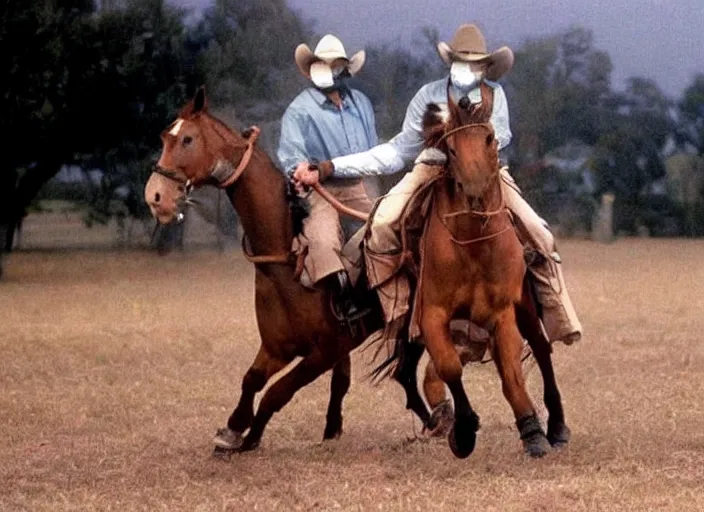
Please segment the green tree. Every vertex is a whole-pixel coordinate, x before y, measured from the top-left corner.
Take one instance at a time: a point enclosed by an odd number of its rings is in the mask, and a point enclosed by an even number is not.
[[[91,0],[44,0],[31,2],[5,1],[0,37],[0,84],[4,115],[0,119],[6,139],[6,166],[0,174],[0,238],[10,246],[14,227],[42,186],[65,164],[74,164],[86,169],[100,169],[104,177],[90,199],[93,214],[91,220],[103,221],[111,214],[113,201],[120,198],[132,215],[140,215],[146,212],[141,192],[150,162],[159,146],[158,134],[174,116],[198,82],[195,57],[189,48],[183,21],[183,12],[170,6],[163,0],[125,0],[104,5],[97,13]]]
[[[100,106],[99,117],[93,121],[101,126],[99,135],[85,155],[82,165],[103,170],[103,179],[91,199],[91,220],[104,221],[112,214],[112,204],[117,198],[123,203],[130,215],[139,217],[148,213],[142,197],[142,190],[160,146],[159,134],[176,116],[179,109],[202,79],[198,73],[195,54],[188,47],[188,36],[183,23],[184,12],[169,5],[163,0],[127,0],[122,7],[104,11],[97,21],[98,44],[101,72],[96,78],[90,104]]]
[[[684,139],[695,147],[700,155],[704,155],[704,74],[699,74],[694,77],[693,83],[684,91],[683,97],[679,103],[679,108],[682,124],[680,128]]]
[[[220,105],[236,105],[241,118],[251,120],[278,118],[294,95],[300,90],[304,80],[293,63],[294,51],[298,43],[310,41],[312,35],[312,25],[289,8],[285,0],[215,0],[213,6],[205,11],[203,20],[197,30],[201,37],[207,40],[207,45],[202,54],[200,62],[207,75],[210,101]]]
[[[514,135],[513,152],[514,166],[532,165],[550,151],[574,139],[590,144],[594,143],[598,137],[609,97],[612,65],[608,54],[593,47],[593,31],[579,26],[574,26],[563,32],[546,37],[527,40],[516,53],[515,67],[506,78]]]
[[[600,137],[596,145],[595,156],[592,167],[597,179],[597,194],[613,192],[616,197],[614,208],[614,221],[616,229],[634,233],[640,224],[653,228],[659,217],[673,214],[673,207],[659,196],[655,197],[652,190],[653,183],[665,176],[665,167],[661,151],[669,137],[674,137],[675,125],[671,113],[671,102],[652,80],[635,77],[628,80],[626,91],[613,96],[613,108],[609,124],[604,126]]]
[[[40,0],[29,2],[21,0],[4,1],[0,31],[0,100],[3,114],[0,118],[0,126],[4,137],[4,166],[0,176],[0,250],[10,247],[15,227],[41,186],[59,170],[62,164],[72,161],[86,131],[81,122],[89,110],[82,100],[96,71],[95,62],[91,57],[91,43],[95,34],[94,9],[92,0]]]

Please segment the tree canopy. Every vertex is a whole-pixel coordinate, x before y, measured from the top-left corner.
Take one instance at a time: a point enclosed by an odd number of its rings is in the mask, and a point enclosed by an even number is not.
[[[291,9],[285,0],[215,0],[197,22],[187,22],[185,11],[160,0],[9,0],[2,4],[3,23],[0,27],[0,125],[5,136],[5,164],[0,172],[0,240],[11,238],[13,229],[43,185],[65,165],[100,171],[101,179],[85,197],[93,221],[106,221],[113,213],[116,200],[133,216],[146,215],[141,188],[160,146],[158,136],[198,85],[205,83],[215,107],[236,113],[238,121],[277,125],[285,106],[307,84],[293,63],[293,50],[301,41],[313,46],[319,37],[313,23]],[[616,194],[618,228],[631,232],[653,215],[652,204],[666,173],[664,160],[674,151],[704,154],[704,74],[696,75],[680,99],[667,97],[651,79],[633,76],[622,91],[611,88],[612,63],[607,52],[595,46],[592,30],[574,26],[548,36],[528,39],[516,49],[515,67],[503,81],[509,101],[514,139],[508,153],[513,170],[531,200],[543,205],[573,200],[596,203],[601,192]],[[438,36],[434,27],[420,27],[412,49],[386,45],[367,47],[367,65],[353,83],[369,95],[375,107],[382,140],[398,132],[408,103],[420,86],[447,73],[434,49]],[[582,177],[566,177],[551,155],[575,146],[592,148]],[[654,214],[674,215],[667,207]]]

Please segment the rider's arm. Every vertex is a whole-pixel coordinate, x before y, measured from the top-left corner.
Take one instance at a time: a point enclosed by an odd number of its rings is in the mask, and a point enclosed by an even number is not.
[[[423,148],[422,127],[422,119],[428,100],[425,88],[421,88],[411,101],[407,109],[402,131],[388,142],[376,146],[367,151],[346,156],[334,158],[332,162],[333,166],[332,177],[339,178],[357,178],[387,174],[392,174],[401,170],[408,164],[414,161]]]
[[[508,105],[504,90],[499,84],[494,85],[494,102],[491,119],[491,123],[494,128],[496,138],[498,142],[498,149],[500,150],[508,146],[512,138],[509,122],[509,118]]]
[[[302,114],[296,109],[289,107],[285,112],[282,119],[280,139],[277,151],[277,156],[283,171],[287,173],[295,169],[298,164],[308,160],[306,145],[303,129],[303,121]]]

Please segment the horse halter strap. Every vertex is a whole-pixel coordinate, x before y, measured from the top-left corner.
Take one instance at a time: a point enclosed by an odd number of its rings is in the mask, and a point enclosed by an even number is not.
[[[260,133],[260,129],[256,126],[252,126],[250,129],[250,134],[247,143],[247,147],[244,154],[237,167],[231,175],[217,184],[219,188],[226,188],[236,182],[246,169],[251,159],[256,141]]]
[[[250,129],[250,135],[248,139],[246,150],[237,167],[232,173],[217,184],[219,188],[226,188],[236,182],[246,169],[250,162],[256,141],[260,133],[260,129],[253,125]],[[188,189],[191,185],[191,181],[188,177],[177,172],[165,169],[155,166],[153,169],[154,172],[185,186]],[[213,178],[214,168],[211,174]]]
[[[457,239],[454,235],[450,226],[448,220],[464,215],[470,215],[484,218],[488,221],[489,218],[498,215],[506,210],[506,204],[503,189],[499,183],[500,197],[499,206],[493,210],[485,211],[469,209],[450,213],[439,216],[439,220],[448,232],[453,243],[464,246],[493,239],[510,230],[511,226],[502,229],[497,232],[475,238],[463,240]],[[482,126],[482,123],[464,125],[454,128],[445,132],[435,145],[437,147],[444,140],[450,136],[462,130],[477,126]],[[500,175],[498,172],[495,177],[500,180]],[[446,165],[450,166],[449,159]]]
[[[178,172],[167,170],[155,165],[151,171],[155,173],[174,181],[188,189],[191,187],[191,180],[185,176],[180,176]]]

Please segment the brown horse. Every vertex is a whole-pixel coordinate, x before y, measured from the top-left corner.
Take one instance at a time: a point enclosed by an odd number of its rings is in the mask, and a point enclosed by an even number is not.
[[[543,456],[553,446],[568,443],[569,435],[551,361],[551,347],[540,326],[537,304],[527,279],[523,247],[515,232],[510,215],[503,202],[497,145],[486,109],[472,107],[462,108],[449,99],[450,120],[446,123],[435,104],[430,106],[425,119],[427,145],[442,147],[448,156],[448,173],[434,184],[434,201],[425,227],[416,308],[418,322],[435,370],[450,390],[455,404],[454,423],[449,437],[450,448],[457,457],[467,457],[474,449],[479,422],[462,385],[462,364],[451,335],[450,321],[457,318],[468,319],[487,330],[491,334],[490,350],[502,381],[503,392],[513,411],[525,450],[532,456]],[[545,404],[549,414],[547,438],[543,431],[525,386],[521,363],[523,336],[527,339],[543,376]],[[399,341],[395,357],[401,359],[395,373],[412,373],[406,361],[415,362],[405,354],[416,350],[407,342]]]
[[[190,187],[205,184],[215,184],[225,189],[241,220],[246,242],[243,247],[256,267],[255,286],[255,303],[261,346],[252,365],[243,378],[241,396],[224,429],[219,430],[215,438],[216,450],[245,451],[256,447],[270,418],[288,402],[296,392],[332,368],[330,396],[323,439],[337,438],[342,432],[342,402],[350,384],[350,351],[361,344],[369,334],[384,326],[376,294],[367,292],[363,282],[360,287],[372,310],[355,329],[350,329],[337,319],[330,308],[331,294],[323,289],[310,290],[300,284],[296,276],[300,263],[291,253],[295,225],[287,195],[287,180],[266,154],[255,146],[256,130],[247,140],[207,113],[205,93],[200,88],[194,99],[181,112],[178,119],[162,133],[163,150],[159,161],[145,188],[145,196],[153,215],[162,223],[170,222],[179,216]],[[254,414],[253,406],[255,394],[263,389],[268,380],[298,356],[303,358],[296,366],[268,389]],[[418,393],[414,378],[408,385],[409,405],[427,425],[429,414]]]

